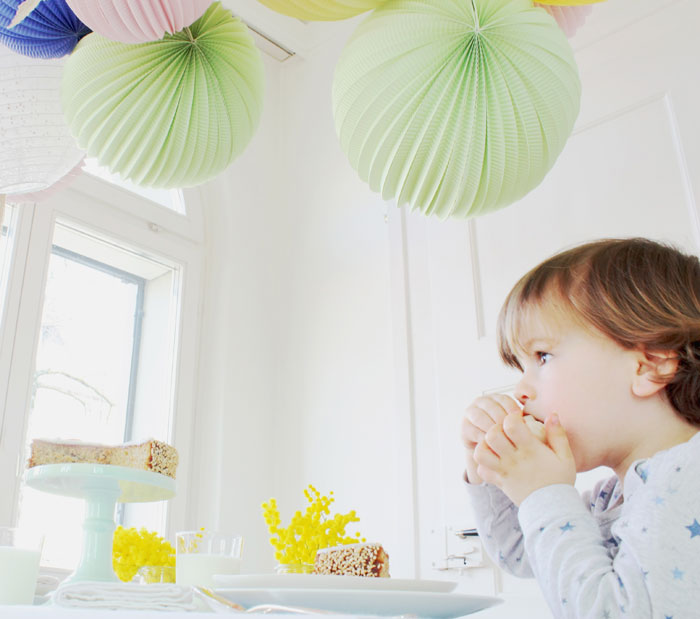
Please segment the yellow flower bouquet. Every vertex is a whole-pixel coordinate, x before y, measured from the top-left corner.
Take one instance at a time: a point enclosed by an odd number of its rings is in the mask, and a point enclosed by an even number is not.
[[[316,553],[319,549],[367,541],[359,533],[349,536],[345,533],[346,526],[352,522],[360,522],[354,509],[346,514],[336,514],[331,518],[330,506],[335,500],[331,491],[327,497],[322,495],[310,484],[303,492],[308,503],[304,514],[297,510],[287,527],[280,527],[281,519],[276,499],[272,498],[268,501],[262,504],[263,514],[271,537],[270,542],[275,549],[275,558],[283,565],[309,565],[314,563]]]
[[[157,534],[142,528],[140,530],[118,526],[114,532],[112,557],[114,570],[121,581],[131,581],[141,568],[145,566],[164,567],[175,567],[175,550],[169,542]],[[144,573],[147,583],[151,577],[159,582],[164,579],[162,570]],[[174,570],[168,570],[167,574],[172,574],[172,582],[174,582]],[[165,580],[170,580],[170,576]]]

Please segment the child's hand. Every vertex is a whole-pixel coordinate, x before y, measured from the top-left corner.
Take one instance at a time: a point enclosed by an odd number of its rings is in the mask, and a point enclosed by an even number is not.
[[[474,451],[477,445],[482,442],[488,431],[494,426],[500,426],[505,418],[512,413],[520,413],[520,409],[514,398],[501,394],[496,394],[489,396],[485,396],[478,398],[466,409],[461,426],[462,439],[466,449],[466,470],[469,483],[482,484],[482,479],[477,472],[477,464],[474,459]]]
[[[486,433],[484,439],[474,449],[473,456],[477,466],[477,474],[481,479],[498,487],[517,505],[537,489],[554,484],[574,484],[576,476],[576,467],[566,434],[556,415],[550,415],[545,422],[547,444],[543,443],[533,435],[524,422],[522,413],[518,410],[507,415],[501,424],[493,425]]]

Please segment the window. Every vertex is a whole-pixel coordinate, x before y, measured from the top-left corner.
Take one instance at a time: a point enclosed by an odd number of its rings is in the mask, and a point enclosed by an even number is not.
[[[2,324],[4,313],[5,302],[14,242],[16,218],[16,208],[12,205],[8,204],[4,204],[0,195],[0,324]]]
[[[60,438],[112,444],[155,437],[167,440],[171,406],[175,316],[179,274],[176,268],[134,254],[57,222],[49,263],[28,418],[27,445],[34,438]],[[81,501],[50,495],[27,488],[22,493],[19,525],[45,530],[44,565],[66,567],[77,563],[83,506]],[[150,518],[150,528],[163,529],[157,514]],[[128,524],[123,506],[118,515],[119,522]],[[47,525],[43,516],[47,511],[55,515]]]
[[[111,183],[163,206],[180,214],[186,214],[186,209],[182,191],[176,190],[155,189],[140,187],[127,180],[122,179],[119,175],[113,174],[107,169],[99,164],[96,159],[86,158],[83,167],[84,172]]]
[[[113,443],[156,438],[176,445],[181,457],[177,480],[179,497],[166,502],[119,505],[115,518],[126,526],[142,526],[168,536],[183,525],[193,403],[200,288],[203,248],[196,234],[183,239],[184,224],[171,231],[172,211],[157,220],[158,214],[144,199],[148,219],[136,216],[138,195],[124,208],[101,180],[79,178],[67,189],[39,205],[25,204],[13,206],[27,233],[19,235],[12,260],[23,268],[13,269],[8,301],[14,308],[13,338],[3,338],[0,360],[9,359],[5,405],[0,411],[0,487],[9,489],[0,505],[0,520],[43,530],[46,536],[42,566],[75,569],[81,552],[83,501],[32,490],[21,483],[29,444],[33,438],[54,438]]]

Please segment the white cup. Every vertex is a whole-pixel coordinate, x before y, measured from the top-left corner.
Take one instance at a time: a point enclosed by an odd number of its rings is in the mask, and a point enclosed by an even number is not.
[[[32,532],[9,527],[0,527],[0,605],[33,604],[36,586],[38,578],[41,553],[43,545],[43,536]]]
[[[242,542],[242,536],[213,531],[184,531],[176,533],[176,581],[177,585],[215,587],[213,576],[217,574],[227,575],[240,573]]]

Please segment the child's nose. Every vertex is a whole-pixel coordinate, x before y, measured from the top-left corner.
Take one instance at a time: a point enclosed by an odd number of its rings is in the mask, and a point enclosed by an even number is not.
[[[535,396],[534,390],[530,384],[526,383],[524,379],[521,379],[516,385],[513,392],[515,397],[520,403],[523,407],[527,401],[533,399]]]

